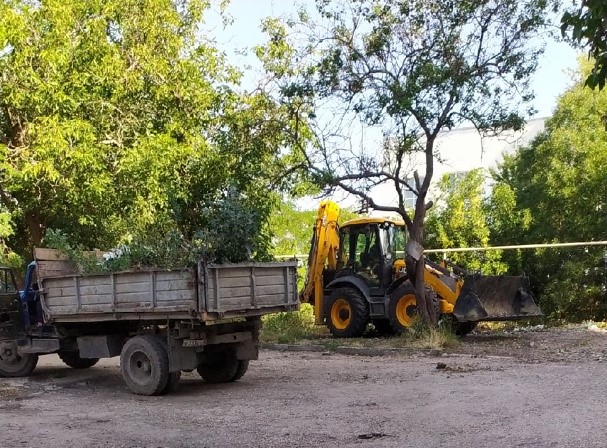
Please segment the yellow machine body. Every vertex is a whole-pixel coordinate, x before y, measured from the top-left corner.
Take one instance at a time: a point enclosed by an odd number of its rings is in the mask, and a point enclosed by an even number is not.
[[[361,217],[350,220],[339,227],[338,222],[340,207],[330,200],[321,201],[316,218],[308,261],[308,270],[305,284],[300,296],[301,301],[313,304],[316,323],[321,324],[326,323],[334,335],[346,337],[360,335],[370,321],[385,332],[400,332],[410,326],[415,312],[416,293],[408,277],[402,251],[405,247],[406,229],[403,221],[378,217]],[[542,314],[534,301],[526,277],[466,275],[457,275],[447,267],[446,261],[440,264],[427,261],[424,276],[425,286],[437,297],[439,314],[453,316],[461,335],[471,331],[477,322],[483,320],[512,320],[537,316]]]

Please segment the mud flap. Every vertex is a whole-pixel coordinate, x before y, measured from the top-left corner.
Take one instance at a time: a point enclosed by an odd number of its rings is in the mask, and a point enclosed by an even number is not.
[[[482,276],[477,274],[465,276],[463,287],[455,305],[453,314],[458,321],[463,322],[514,320],[541,316],[542,312],[536,304],[533,297],[527,276]]]

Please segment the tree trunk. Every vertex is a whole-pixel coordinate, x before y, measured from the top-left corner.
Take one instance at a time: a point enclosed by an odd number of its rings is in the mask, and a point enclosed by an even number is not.
[[[33,248],[39,247],[41,243],[44,236],[44,230],[43,221],[41,216],[39,212],[26,211],[25,214],[25,220],[29,235],[28,247],[33,251]]]
[[[407,271],[413,273],[412,278],[417,294],[418,303],[417,306],[418,314],[425,325],[430,326],[437,326],[437,315],[433,301],[426,295],[426,290],[424,281],[425,263],[425,257],[422,255],[417,261],[409,255],[406,256]],[[421,246],[423,241],[423,231],[419,228],[410,230],[410,238]]]
[[[415,176],[416,187],[418,191],[414,216],[409,231],[410,239],[416,243],[423,249],[424,235],[424,222],[427,208],[426,201],[426,197],[433,174],[434,152],[434,143],[437,132],[430,134],[427,133],[427,138],[425,148],[426,170],[424,180],[420,182],[416,171]],[[406,258],[407,267],[407,271],[413,273],[413,279],[418,298],[418,313],[424,324],[431,327],[437,326],[438,322],[438,314],[433,300],[426,295],[426,290],[424,282],[425,262],[425,258],[422,251],[414,260],[409,254]]]

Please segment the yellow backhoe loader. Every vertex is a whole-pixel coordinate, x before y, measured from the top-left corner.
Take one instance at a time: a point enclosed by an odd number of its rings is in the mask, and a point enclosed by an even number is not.
[[[406,271],[403,252],[407,239],[406,227],[402,221],[375,217],[362,217],[351,220],[339,227],[338,220],[340,209],[336,203],[326,200],[320,203],[309,254],[307,278],[299,299],[313,305],[316,324],[326,324],[333,335],[340,337],[358,337],[364,332],[369,322],[373,322],[379,333],[386,334],[401,333],[413,324],[416,313],[417,293]],[[457,267],[452,268],[426,260],[424,280],[430,296],[434,298],[440,314],[452,316],[454,331],[462,336],[473,330],[479,321],[513,320],[530,318],[543,315],[533,299],[527,278],[523,276],[483,276],[479,274],[469,275]]]

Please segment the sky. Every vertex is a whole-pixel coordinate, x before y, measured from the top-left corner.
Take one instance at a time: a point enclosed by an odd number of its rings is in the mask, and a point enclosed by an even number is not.
[[[314,0],[231,0],[226,12],[233,18],[233,24],[224,27],[221,20],[216,2],[212,10],[207,16],[205,29],[208,34],[228,56],[230,62],[234,65],[241,68],[245,74],[244,83],[252,83],[262,74],[256,64],[256,58],[250,49],[264,42],[264,34],[260,31],[260,26],[263,19],[270,16],[293,16],[298,9],[298,5],[314,6]],[[547,45],[545,53],[539,61],[538,71],[532,76],[532,85],[536,98],[533,104],[537,112],[534,117],[546,117],[550,116],[555,107],[559,95],[563,93],[572,82],[572,73],[577,66],[578,53],[566,43],[550,40]]]

